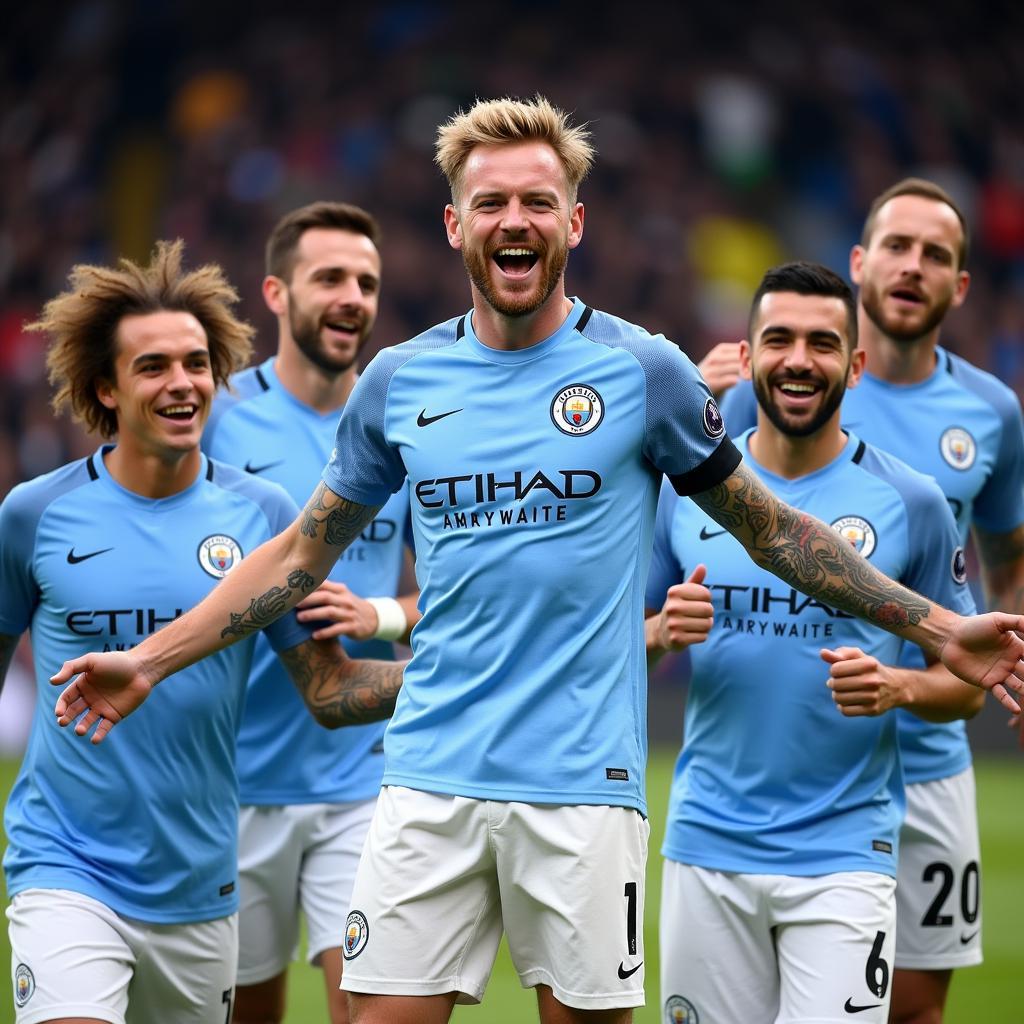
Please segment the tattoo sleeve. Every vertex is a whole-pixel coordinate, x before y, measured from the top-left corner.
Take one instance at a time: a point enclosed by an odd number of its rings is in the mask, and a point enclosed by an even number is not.
[[[303,510],[301,529],[303,534],[314,539],[320,535],[320,527],[324,527],[324,540],[327,544],[344,548],[353,541],[372,520],[379,508],[359,504],[334,494],[322,481]]]
[[[894,633],[927,618],[932,605],[926,600],[880,573],[835,531],[817,519],[791,507],[777,499],[743,463],[723,483],[693,496],[693,501],[744,544],[753,560],[801,591]]]
[[[340,645],[335,641],[317,641],[312,639],[279,654],[295,685],[310,711],[320,724],[330,728],[376,721],[390,717],[394,710],[406,663],[348,659]]]
[[[6,674],[18,644],[20,637],[0,633],[0,692],[2,692]]]
[[[315,580],[311,574],[301,568],[289,573],[284,587],[274,586],[258,597],[252,599],[248,608],[243,612],[230,612],[230,624],[221,631],[221,638],[233,637],[240,638],[262,629],[281,615],[304,595],[314,588]]]

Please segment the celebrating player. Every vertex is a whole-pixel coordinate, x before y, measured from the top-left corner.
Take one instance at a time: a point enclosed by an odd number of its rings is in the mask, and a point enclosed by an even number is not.
[[[876,713],[896,703],[929,713],[936,691],[959,690],[964,703],[976,710],[984,696],[937,665],[916,671],[884,669],[889,685],[879,685],[880,667],[897,661],[900,639],[787,587],[751,562],[737,542],[700,510],[663,487],[648,589],[648,651],[655,655],[691,644],[692,674],[684,741],[671,792],[661,910],[661,998],[667,1020],[682,1008],[698,1019],[759,1023],[861,1019],[882,1024],[887,1020],[896,919],[897,838],[904,808],[895,716]],[[880,570],[948,607],[973,612],[956,524],[936,483],[839,428],[839,402],[860,377],[865,353],[857,348],[856,307],[849,286],[825,267],[797,262],[768,271],[753,299],[748,338],[738,346],[742,374],[752,381],[759,405],[757,427],[737,439],[748,465],[779,495],[830,524]],[[824,684],[821,646],[842,675],[833,682],[835,703],[857,722],[840,721]]]
[[[321,580],[390,495],[409,481],[424,614],[386,743],[384,784],[357,874],[345,936],[343,982],[357,1024],[429,1024],[448,1020],[455,999],[480,999],[503,928],[522,982],[537,989],[543,1022],[626,1021],[643,1001],[642,921],[647,830],[643,785],[646,752],[642,599],[661,475],[737,536],[755,560],[816,597],[915,640],[971,681],[993,689],[1014,709],[1006,688],[1020,691],[1023,617],[1003,615],[966,619],[934,605],[879,574],[831,528],[780,503],[746,467],[725,432],[715,401],[688,359],[670,342],[564,295],[566,257],[582,240],[585,213],[576,191],[593,158],[585,133],[540,96],[533,101],[481,101],[440,128],[437,157],[453,191],[444,215],[449,245],[464,256],[473,309],[375,357],[361,376],[339,422],[334,453],[302,515],[288,530],[248,557],[198,608],[129,652],[94,654],[68,662],[53,679],[70,683],[57,703],[63,723],[84,712],[102,736],[139,704],[139,694],[188,661],[216,650],[267,621],[266,594],[286,609],[304,596],[289,580],[296,572]]]
[[[48,358],[57,409],[68,407],[93,430],[117,443],[14,489],[0,507],[0,668],[5,670],[20,633],[30,626],[40,691],[29,748],[6,809],[7,877],[16,1014],[19,1024],[70,1020],[223,1023],[230,1007],[236,967],[237,921],[235,736],[244,704],[252,641],[190,666],[171,686],[161,688],[114,742],[91,753],[58,728],[50,711],[52,694],[45,681],[53,665],[98,645],[109,651],[127,650],[207,594],[254,548],[283,528],[295,515],[295,505],[281,489],[202,456],[198,444],[216,387],[249,356],[251,330],[231,313],[236,295],[214,265],[184,273],[181,244],[160,244],[148,269],[124,260],[118,268],[76,266],[69,291],[51,301],[34,328],[52,336]],[[315,640],[292,613],[267,625],[267,635],[319,719],[332,726],[387,715],[400,682],[400,666],[346,661],[336,640]],[[292,572],[292,583],[308,593],[314,584]]]
[[[238,1024],[266,1024],[284,1017],[287,965],[298,943],[299,907],[306,913],[308,958],[323,967],[331,1024],[347,1022],[346,996],[340,991],[342,933],[356,868],[381,781],[383,723],[328,733],[302,712],[301,703],[269,645],[259,638],[237,750],[241,805],[239,832],[239,966],[234,1018]],[[277,355],[236,375],[215,401],[202,445],[207,454],[282,485],[297,502],[308,497],[308,488],[330,456],[338,417],[356,382],[355,358],[371,334],[377,311],[381,272],[376,220],[362,209],[337,202],[318,202],[290,212],[277,223],[268,240],[263,296],[278,322]],[[395,599],[409,530],[409,498],[404,489],[393,496],[334,566],[327,582],[299,604],[298,619],[317,625],[317,639],[340,635],[352,657],[393,659],[392,639],[405,639],[418,618],[415,593]]]
[[[851,277],[860,286],[858,317],[867,370],[861,386],[846,397],[841,420],[864,439],[889,451],[937,480],[957,518],[963,541],[973,531],[988,606],[1018,613],[1024,610],[1024,431],[1018,399],[1007,386],[937,344],[945,313],[963,303],[968,289],[966,223],[954,200],[936,184],[919,179],[905,179],[876,197],[866,218],[861,243],[851,253]],[[960,694],[951,691],[945,724],[898,711],[901,754],[908,788],[897,892],[899,924],[892,1008],[894,1024],[940,1024],[953,968],[981,962],[980,852],[970,751],[963,722],[957,720]],[[725,414],[732,431],[752,420],[750,389],[738,387],[726,400]],[[908,648],[903,663],[919,667],[922,653]]]

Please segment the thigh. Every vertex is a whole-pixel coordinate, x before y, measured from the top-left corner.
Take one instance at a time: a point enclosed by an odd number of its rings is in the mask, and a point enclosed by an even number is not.
[[[458,991],[461,1002],[481,1000],[501,938],[501,921],[494,862],[487,831],[487,803],[478,800],[440,795],[393,786],[381,790],[356,876],[342,944],[344,961],[342,987],[348,992],[384,996],[437,996]]]
[[[778,1024],[793,1024],[806,1021],[841,1022],[856,1019],[867,1024],[886,1024],[890,999],[896,926],[895,879],[873,872],[842,872],[811,878],[777,877],[771,900],[780,982]]]
[[[923,970],[944,970],[982,962],[981,871],[973,769],[948,778],[906,786],[907,813],[900,836],[897,896],[898,926],[896,956],[896,967]]]
[[[496,848],[503,921],[511,955],[523,986],[548,985],[559,1002],[579,1010],[605,1010],[644,1005],[643,928],[648,822],[634,809],[608,806],[493,803],[492,834]]]
[[[34,889],[15,894],[8,908],[16,1024],[30,1024],[64,1018],[89,1018],[116,1024],[124,1024],[130,985],[135,967],[135,954],[120,918],[110,908],[87,896],[64,890]]]
[[[299,897],[307,922],[309,961],[317,965],[324,950],[341,947],[356,872],[376,802],[372,800],[329,806],[325,808],[303,858],[299,881]]]
[[[760,877],[712,870],[668,860],[664,861],[660,915],[661,1001],[663,1019],[670,1024],[696,1024],[700,1022],[741,1021],[745,1024],[768,1024],[775,1019],[779,996],[775,949],[764,896],[758,883]]]
[[[285,970],[297,948],[299,930],[298,915],[299,878],[303,852],[324,810],[324,805],[271,806],[244,805],[239,810],[239,953],[237,977],[239,985],[252,985],[275,977]]]
[[[151,1024],[155,1021],[172,1021],[176,1024],[226,1024],[230,1023],[238,942],[238,915],[211,921],[171,925],[131,922],[137,937],[138,958],[134,977],[129,990],[127,1024]]]

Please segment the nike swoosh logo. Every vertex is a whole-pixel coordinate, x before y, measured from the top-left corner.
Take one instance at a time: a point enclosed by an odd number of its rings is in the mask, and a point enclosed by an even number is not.
[[[73,548],[67,553],[67,564],[77,564],[99,555],[113,550],[113,548],[102,549],[89,553],[80,555],[76,555]]]
[[[639,970],[643,964],[643,960],[639,964],[628,970],[624,969],[624,965],[621,961],[618,969],[618,977],[623,980],[626,980]]]
[[[970,943],[979,933],[980,929],[976,929],[976,930],[972,932],[965,936],[963,935],[960,936],[960,940],[961,944],[966,945]]]
[[[426,416],[426,409],[422,410],[417,419],[417,426],[424,427],[429,425],[448,416],[464,411],[461,408],[452,410],[430,417]]]
[[[254,466],[251,461],[248,461],[244,467],[245,471],[251,474],[258,474],[272,467],[282,464],[284,459],[257,466]]]
[[[852,998],[848,998],[844,1005],[844,1010],[848,1013],[853,1014],[861,1012],[869,1009],[876,1008],[882,1005],[881,1003],[861,1005],[853,1004]]]
[[[699,536],[700,540],[707,540],[725,533],[729,531],[723,530],[709,532],[706,527],[702,527]]]

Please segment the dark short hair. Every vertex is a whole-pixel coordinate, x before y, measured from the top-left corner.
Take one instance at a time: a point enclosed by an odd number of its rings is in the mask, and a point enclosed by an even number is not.
[[[753,345],[754,324],[759,312],[762,298],[766,293],[787,292],[813,296],[834,297],[843,300],[847,314],[847,339],[850,350],[856,349],[858,340],[856,304],[852,290],[845,280],[828,268],[820,264],[806,261],[794,261],[770,268],[764,275],[753,297],[748,322],[748,337]]]
[[[380,232],[378,221],[369,213],[356,205],[329,201],[318,201],[292,211],[280,219],[273,229],[267,241],[265,256],[266,273],[289,281],[294,267],[295,253],[302,236],[306,231],[316,228],[336,229],[366,236],[375,246],[379,246]]]
[[[910,195],[922,197],[947,205],[956,214],[961,226],[962,236],[958,251],[958,271],[966,266],[969,247],[969,232],[963,212],[949,193],[939,185],[922,178],[910,177],[901,180],[887,189],[875,198],[870,207],[862,230],[861,245],[867,249],[873,233],[877,216],[882,207],[891,200],[899,196]]]

